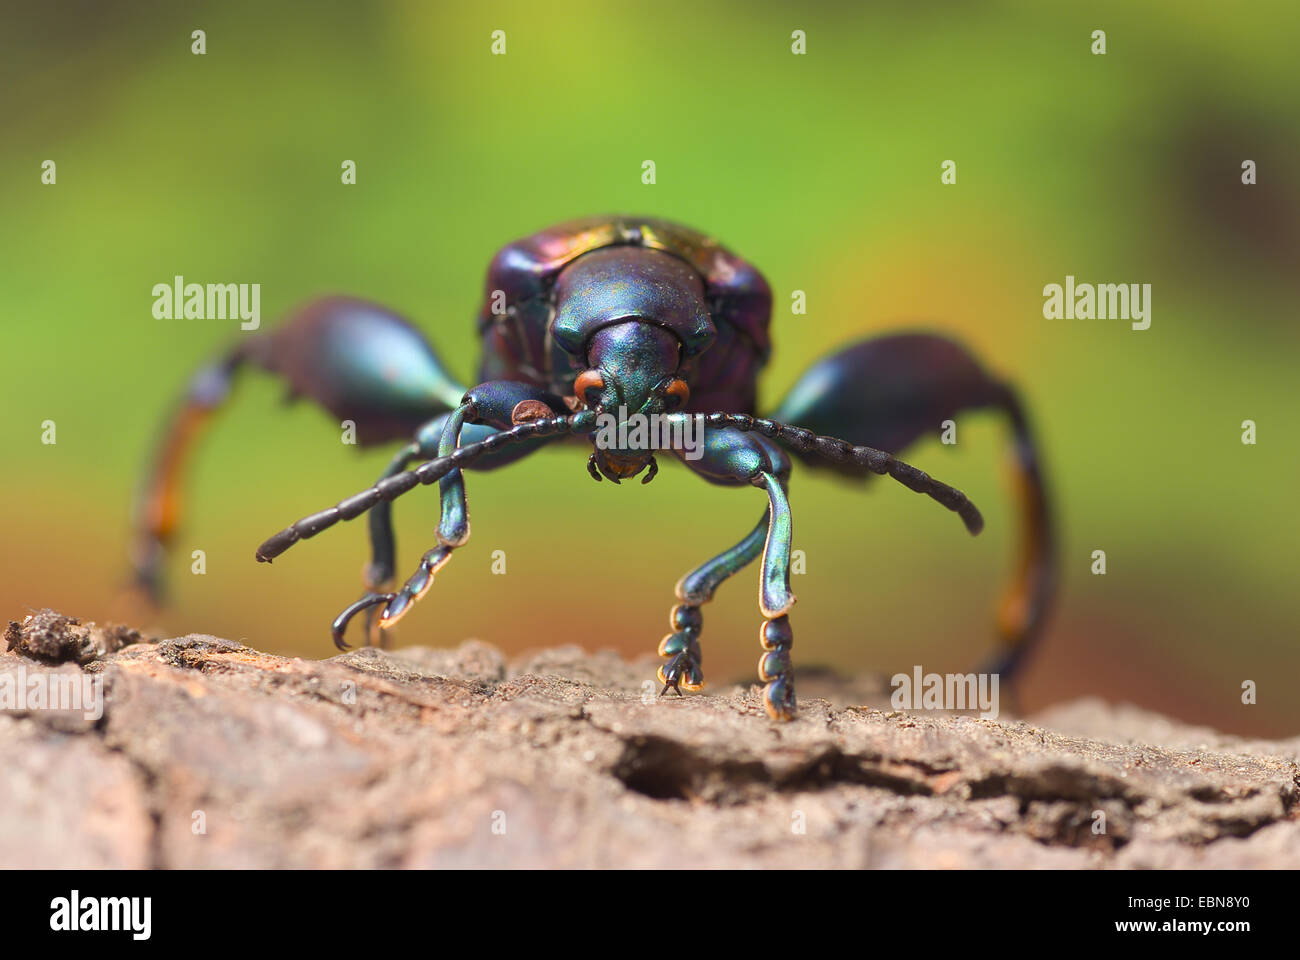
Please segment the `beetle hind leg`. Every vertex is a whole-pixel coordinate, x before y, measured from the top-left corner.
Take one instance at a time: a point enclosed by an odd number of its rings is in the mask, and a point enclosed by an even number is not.
[[[1030,423],[1014,387],[989,374],[969,351],[949,339],[927,334],[897,334],[861,341],[822,359],[799,379],[771,417],[897,455],[920,438],[940,430],[943,423],[968,411],[985,410],[1001,413],[1011,427],[1012,450],[1011,465],[1019,524],[1019,548],[1013,573],[998,611],[996,654],[985,670],[1010,679],[1020,669],[1043,631],[1056,591],[1056,545],[1047,487]],[[825,462],[809,457],[808,465],[822,467]]]
[[[234,377],[245,361],[244,350],[235,348],[222,358],[205,366],[192,378],[179,407],[161,437],[152,467],[141,490],[135,512],[132,560],[136,582],[153,602],[160,603],[163,593],[163,571],[166,549],[177,527],[180,511],[182,476],[196,442],[214,413],[226,400],[232,390]]]

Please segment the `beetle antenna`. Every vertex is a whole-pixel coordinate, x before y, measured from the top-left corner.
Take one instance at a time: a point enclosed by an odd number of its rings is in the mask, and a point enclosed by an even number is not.
[[[842,439],[817,435],[813,431],[769,419],[731,413],[719,412],[704,415],[707,426],[733,428],[743,432],[756,431],[799,452],[814,453],[838,463],[857,465],[879,475],[888,475],[913,491],[924,494],[959,515],[970,533],[976,536],[983,528],[983,518],[979,511],[964,493],[931,477],[926,473],[886,452],[867,446],[856,446]]]
[[[257,549],[256,558],[259,562],[270,562],[301,540],[308,539],[344,520],[351,520],[363,514],[382,501],[392,501],[418,486],[435,483],[454,470],[471,464],[484,454],[516,442],[541,437],[551,437],[566,433],[587,433],[594,427],[595,415],[593,411],[582,411],[573,415],[528,421],[497,433],[479,442],[460,447],[447,456],[431,459],[410,470],[385,478],[366,490],[345,499],[332,507],[301,519],[268,539]]]

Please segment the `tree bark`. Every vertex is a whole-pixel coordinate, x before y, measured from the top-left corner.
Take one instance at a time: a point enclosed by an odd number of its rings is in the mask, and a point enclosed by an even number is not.
[[[659,697],[652,663],[566,646],[511,661],[481,642],[454,649],[361,650],[323,661],[282,658],[207,635],[151,640],[130,629],[90,625],[44,610],[6,632],[11,650],[0,654],[0,692],[42,674],[103,683],[102,713],[6,703],[0,711],[0,858],[2,867],[1291,867],[1300,866],[1300,740],[1254,742],[1186,726],[1134,708],[1081,700],[1025,721],[890,710],[883,682],[800,673],[800,718],[786,725],[768,721],[753,685],[738,685],[684,698]]]

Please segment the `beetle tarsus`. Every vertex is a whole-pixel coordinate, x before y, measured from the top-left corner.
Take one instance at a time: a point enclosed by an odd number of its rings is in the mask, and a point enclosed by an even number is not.
[[[662,695],[671,687],[681,696],[681,686],[685,686],[688,691],[699,691],[705,684],[701,664],[702,656],[699,641],[699,637],[702,626],[702,616],[698,606],[688,603],[678,603],[670,613],[670,626],[674,632],[667,635],[661,640],[658,650],[659,657],[669,658],[668,663],[660,665],[657,672],[659,680],[665,684]]]
[[[694,692],[704,688],[705,684],[698,658],[698,646],[694,646],[694,651],[688,649],[678,653],[667,663],[660,666],[657,671],[658,679],[665,684],[660,695],[664,695],[671,687],[679,696],[683,696],[682,687],[689,691]]]
[[[687,692],[694,692],[704,688],[704,681],[698,657],[698,645],[693,645],[673,656],[667,663],[661,665],[657,671],[658,678],[664,685],[659,695],[664,696],[670,688],[680,697],[684,697],[683,686]]]
[[[765,652],[760,657],[758,669],[759,678],[765,685],[762,694],[765,709],[773,720],[787,721],[794,718],[797,707],[794,688],[794,676],[789,654],[793,641],[793,635],[787,614],[765,621],[760,632],[760,640]]]

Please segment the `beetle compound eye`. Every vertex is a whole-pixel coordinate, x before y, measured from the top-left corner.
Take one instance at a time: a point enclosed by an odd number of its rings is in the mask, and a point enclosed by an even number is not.
[[[591,391],[603,391],[605,385],[601,373],[597,370],[590,369],[579,374],[574,383],[574,393],[580,399],[589,403],[593,402],[596,398],[591,395]]]
[[[668,404],[671,409],[678,409],[684,406],[689,399],[690,393],[689,387],[683,379],[673,379],[665,389],[665,395],[668,400]]]

